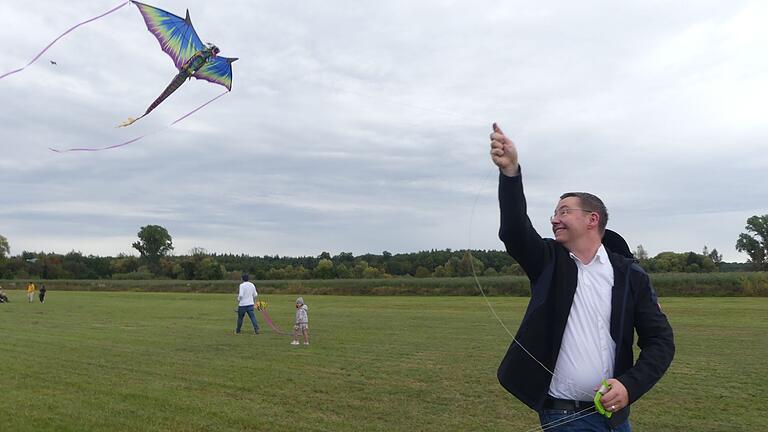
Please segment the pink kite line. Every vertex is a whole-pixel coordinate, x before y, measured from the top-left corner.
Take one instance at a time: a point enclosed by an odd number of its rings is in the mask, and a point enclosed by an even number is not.
[[[269,315],[266,310],[262,309],[261,312],[264,319],[272,330],[276,333],[282,335],[287,335],[289,334],[284,332],[276,326]]]
[[[79,151],[93,152],[117,148],[122,147],[137,141],[141,140],[141,139],[168,129],[196,112],[229,92],[228,90],[204,103],[203,104],[164,127],[155,131],[142,135],[119,144],[102,147],[92,148],[74,148],[61,150],[49,147],[49,150],[59,153]]]
[[[0,76],[0,80],[1,79],[21,71],[32,64],[44,53],[53,45],[60,39],[72,31],[81,26],[88,23],[103,17],[129,4],[131,2],[127,1],[102,14],[82,22],[74,26],[67,30],[59,36],[47,46],[38,54],[26,65],[20,68],[6,73]]]

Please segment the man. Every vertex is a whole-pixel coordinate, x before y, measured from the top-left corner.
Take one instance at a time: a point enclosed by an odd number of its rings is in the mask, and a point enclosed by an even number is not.
[[[543,239],[533,227],[527,215],[517,150],[513,142],[494,124],[491,136],[491,158],[500,170],[499,193],[501,220],[499,235],[510,255],[517,260],[530,279],[532,296],[517,334],[498,370],[498,377],[502,386],[539,414],[542,427],[549,426],[548,430],[629,431],[629,407],[658,381],[671,363],[674,353],[673,332],[666,317],[661,311],[647,275],[633,260],[605,248],[602,244],[608,218],[607,210],[600,199],[588,193],[567,193],[562,195],[550,220],[555,239]],[[595,392],[604,379],[611,387],[599,400],[611,415],[610,419],[598,413],[592,403]],[[634,330],[638,333],[639,359],[633,364]],[[611,244],[627,245],[618,235],[612,233]]]
[[[258,295],[254,284],[249,281],[249,275],[245,272],[242,276],[242,282],[239,287],[239,293],[237,298],[238,302],[238,314],[237,325],[235,333],[240,334],[245,314],[247,313],[252,323],[255,334],[260,334],[258,323],[254,314],[254,309],[255,299]]]

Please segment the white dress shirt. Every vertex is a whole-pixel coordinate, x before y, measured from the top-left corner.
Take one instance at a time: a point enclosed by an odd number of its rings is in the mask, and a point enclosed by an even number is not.
[[[603,379],[612,378],[616,345],[610,334],[612,288],[614,283],[614,274],[606,249],[601,245],[591,262],[584,264],[575,255],[569,254],[578,267],[578,278],[576,290],[563,337],[561,346],[549,392],[555,398],[585,401],[591,400]]]

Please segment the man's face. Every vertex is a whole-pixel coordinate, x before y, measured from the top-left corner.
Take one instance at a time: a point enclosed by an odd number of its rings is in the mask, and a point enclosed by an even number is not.
[[[594,213],[586,211],[582,209],[581,200],[577,197],[567,197],[559,201],[551,219],[552,228],[556,241],[562,244],[567,244],[575,240],[580,238],[587,233],[590,221]]]

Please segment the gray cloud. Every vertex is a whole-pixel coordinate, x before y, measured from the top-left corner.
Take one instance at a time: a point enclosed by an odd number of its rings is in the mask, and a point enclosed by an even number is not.
[[[490,123],[497,120],[520,148],[531,217],[541,234],[549,234],[547,219],[560,192],[586,189],[604,197],[611,212],[611,225],[650,252],[700,250],[706,244],[733,260],[746,259],[733,248],[748,216],[768,213],[764,150],[768,129],[761,106],[768,93],[765,22],[768,8],[759,1],[703,1],[685,7],[659,2],[559,2],[537,5],[521,2],[396,1],[373,4],[348,1],[287,3],[165,1],[154,4],[182,16],[187,7],[201,39],[218,44],[224,56],[235,56],[233,91],[172,128],[163,129],[171,122],[223,90],[203,81],[190,81],[149,116],[129,128],[115,129],[116,124],[145,110],[176,72],[132,5],[64,37],[32,67],[1,81],[0,128],[0,233],[9,239],[14,254],[27,250],[113,254],[127,252],[140,226],[155,223],[169,228],[179,253],[199,245],[211,251],[259,254],[318,255],[321,251],[402,252],[436,248],[500,248],[494,175],[486,150]],[[20,67],[66,28],[116,5],[106,0],[0,4],[0,39],[10,42],[0,61],[0,73]],[[116,144],[148,132],[149,137],[123,148],[99,153],[54,154],[46,148],[97,147]]]

